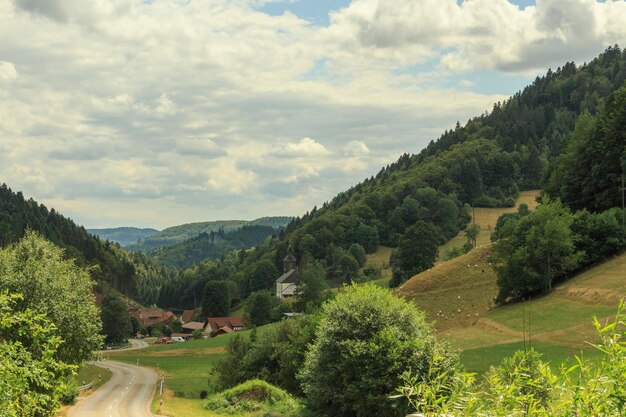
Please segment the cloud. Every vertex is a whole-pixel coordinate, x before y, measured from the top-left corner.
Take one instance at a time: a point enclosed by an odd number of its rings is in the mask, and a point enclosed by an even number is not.
[[[364,142],[356,140],[352,140],[346,144],[343,148],[344,152],[348,155],[354,156],[365,155],[369,154],[370,150]]]
[[[15,67],[12,63],[4,61],[0,61],[0,82],[5,81],[9,82],[14,80],[18,77],[18,73]]]
[[[182,155],[191,156],[197,156],[203,158],[215,158],[227,155],[227,152],[210,139],[206,138],[190,138],[188,139],[181,139],[176,141],[176,152]]]
[[[440,61],[442,69],[453,71],[496,69],[521,72],[531,69],[543,69],[547,66],[562,64],[564,60],[588,59],[606,47],[626,41],[626,3],[622,1],[566,0],[537,0],[536,5],[522,9],[506,0],[478,0],[459,2],[455,0],[428,0],[417,2],[409,0],[354,0],[349,6],[331,15],[332,23],[327,33],[330,39],[342,39],[340,61],[334,65],[352,65],[344,62],[353,59],[361,60],[360,55],[389,66],[419,64],[434,58]]]
[[[183,222],[235,217],[250,218],[268,214],[299,215],[376,172],[405,152],[416,152],[456,123],[482,113],[517,90],[517,86],[496,94],[480,94],[481,70],[517,72],[532,81],[537,73],[568,60],[587,61],[608,45],[625,41],[625,2],[578,0],[542,0],[524,10],[504,0],[424,0],[353,0],[350,5],[332,13],[328,27],[313,24],[291,13],[273,17],[258,10],[265,0],[213,0],[181,1],[99,0],[95,1],[17,0],[0,3],[0,177],[13,188],[54,205],[87,227],[128,224],[163,227]]]
[[[313,139],[307,137],[302,139],[298,142],[294,143],[288,143],[283,149],[278,152],[278,154],[283,156],[298,157],[323,156],[331,153],[321,144],[317,142]]]
[[[119,15],[130,10],[132,3],[130,0],[115,0],[83,1],[71,3],[64,0],[13,0],[17,9],[31,14],[48,18],[61,23],[71,22],[88,23],[94,23],[95,21]]]

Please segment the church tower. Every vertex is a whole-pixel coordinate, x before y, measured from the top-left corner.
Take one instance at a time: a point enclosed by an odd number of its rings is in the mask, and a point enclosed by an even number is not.
[[[288,249],[288,253],[284,260],[284,271],[285,273],[296,269],[296,259],[294,255],[293,254],[293,248],[290,243]]]

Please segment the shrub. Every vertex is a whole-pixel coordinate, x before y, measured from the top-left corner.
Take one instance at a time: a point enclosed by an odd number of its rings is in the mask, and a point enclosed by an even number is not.
[[[205,403],[204,407],[214,412],[229,415],[253,412],[276,412],[286,417],[296,417],[300,416],[300,406],[296,400],[284,391],[264,381],[256,379],[248,381],[235,387],[213,395]]]
[[[78,385],[74,378],[67,378],[60,384],[61,390],[60,397],[59,399],[62,404],[66,405],[70,405],[74,404],[79,394]]]
[[[402,416],[407,405],[387,399],[391,392],[390,387],[398,386],[402,372],[411,369],[419,375],[426,375],[436,346],[430,327],[425,321],[424,316],[415,306],[393,295],[390,291],[371,284],[361,286],[351,285],[323,306],[316,341],[309,347],[300,376],[309,404],[313,410],[323,416],[349,417],[374,416]],[[440,354],[451,367],[455,364],[455,357],[442,348]]]

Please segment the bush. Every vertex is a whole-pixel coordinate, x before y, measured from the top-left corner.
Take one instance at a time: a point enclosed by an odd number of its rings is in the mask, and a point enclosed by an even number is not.
[[[310,347],[306,355],[303,369],[299,375],[309,404],[313,410],[321,415],[338,417],[401,416],[405,414],[406,404],[390,401],[391,387],[399,386],[401,374],[410,369],[421,375],[425,375],[437,346],[422,312],[413,305],[393,295],[390,291],[371,284],[361,286],[351,285],[323,306],[320,323],[317,330],[317,339]],[[449,366],[453,366],[457,359],[443,348],[439,354]]]
[[[258,336],[247,340],[239,335],[235,336],[226,347],[227,355],[215,364],[213,371],[218,389],[226,389],[251,379],[263,379],[297,396],[302,394],[301,388],[296,376],[303,364],[306,351],[309,345],[314,339],[318,318],[313,315],[305,315],[282,321],[273,329],[268,329]]]
[[[59,399],[62,405],[71,405],[75,403],[77,398],[79,394],[78,385],[75,379],[70,377],[71,378],[67,378],[60,384],[61,388],[60,397]]]
[[[286,417],[300,417],[300,406],[297,401],[284,391],[261,380],[251,380],[242,384],[211,396],[204,405],[205,408],[217,413],[221,413],[230,415],[253,412],[269,412],[278,413]]]

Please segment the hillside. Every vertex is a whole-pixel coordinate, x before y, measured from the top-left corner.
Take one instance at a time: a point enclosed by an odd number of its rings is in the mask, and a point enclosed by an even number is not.
[[[143,240],[159,232],[158,230],[150,228],[120,227],[115,228],[93,229],[87,229],[87,232],[100,238],[119,244],[123,247],[135,244],[139,241]]]
[[[245,226],[266,226],[274,228],[284,228],[292,221],[293,217],[281,216],[275,217],[263,217],[251,221],[241,220],[226,220],[203,222],[190,223],[175,226],[164,229],[147,237],[140,242],[134,241],[135,244],[129,245],[128,249],[148,252],[161,247],[171,246],[176,244],[196,237],[203,233],[208,234],[215,233],[220,231],[229,232],[240,229]]]
[[[150,256],[153,261],[160,264],[182,269],[187,268],[205,260],[215,260],[235,250],[242,249],[249,249],[261,243],[267,238],[278,234],[283,229],[257,225],[245,225],[240,228],[227,231],[221,230],[209,233],[203,232],[195,237],[171,246],[159,248],[150,252]]]
[[[589,63],[579,66],[570,62],[537,78],[533,83],[504,102],[495,103],[492,111],[471,119],[463,126],[459,123],[451,130],[445,132],[418,154],[401,156],[396,162],[383,168],[376,174],[291,222],[284,233],[257,246],[254,251],[239,258],[231,257],[218,264],[217,269],[231,272],[225,278],[235,281],[244,299],[252,289],[269,288],[274,279],[273,272],[283,270],[282,262],[290,244],[303,267],[315,259],[323,263],[327,278],[338,282],[354,275],[359,265],[349,249],[356,244],[372,255],[380,247],[398,247],[404,238],[406,248],[411,247],[408,231],[415,235],[415,225],[427,229],[436,246],[444,244],[464,230],[470,222],[472,208],[512,208],[520,191],[537,189],[545,172],[568,145],[581,114],[597,117],[602,111],[604,102],[623,85],[626,78],[626,53],[615,47],[607,50]],[[416,273],[428,269],[430,259],[422,265],[393,265],[394,282],[401,283]],[[176,283],[182,287],[168,289],[170,293],[188,294],[191,287],[201,283],[189,280]],[[489,233],[484,233],[478,237],[485,240]]]
[[[77,264],[83,266],[98,266],[90,269],[93,278],[97,281],[105,282],[114,289],[126,295],[133,296],[137,284],[136,267],[134,263],[120,247],[103,241],[91,235],[82,227],[57,212],[53,208],[49,209],[31,198],[26,200],[21,192],[14,192],[5,184],[1,184],[0,189],[0,247],[18,241],[28,229],[38,232],[55,244],[65,249],[66,257],[75,259]]]

